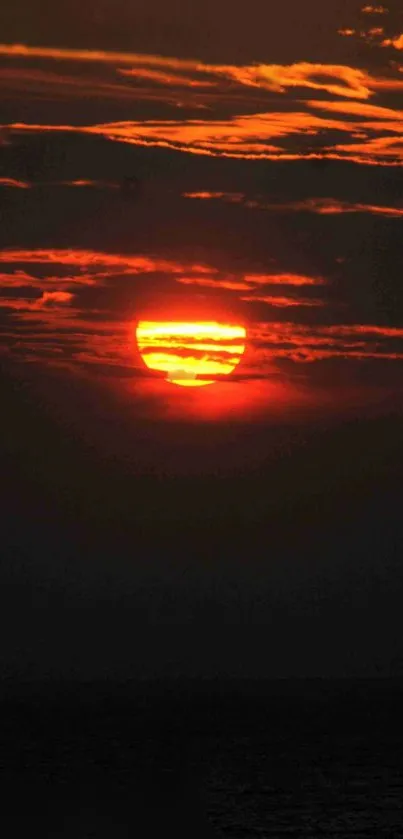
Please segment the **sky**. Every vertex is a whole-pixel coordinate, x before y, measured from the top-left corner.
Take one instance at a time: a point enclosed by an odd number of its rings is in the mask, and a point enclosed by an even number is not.
[[[401,598],[403,342],[402,230],[403,218],[403,13],[399,2],[372,5],[352,0],[252,1],[246,5],[223,0],[194,4],[161,0],[72,2],[62,8],[40,0],[16,0],[0,10],[0,348],[4,405],[2,516],[5,564],[2,573],[2,669],[10,678],[192,676],[388,675],[402,668]],[[235,355],[234,370],[207,387],[180,387],[150,366],[135,337],[139,322],[184,320],[234,324],[244,330],[246,344],[215,345],[217,368],[230,348]],[[172,337],[150,348],[171,357],[179,351]],[[206,346],[200,338],[194,357],[205,358]]]

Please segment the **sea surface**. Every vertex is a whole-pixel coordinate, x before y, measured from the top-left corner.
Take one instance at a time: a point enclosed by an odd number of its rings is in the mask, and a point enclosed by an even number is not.
[[[403,838],[403,680],[369,679],[260,682],[159,682],[118,685],[109,683],[28,685],[4,689],[1,705],[1,785],[3,797],[3,819],[8,818],[7,839],[35,834],[42,837],[112,837],[178,837],[243,839],[289,837]]]

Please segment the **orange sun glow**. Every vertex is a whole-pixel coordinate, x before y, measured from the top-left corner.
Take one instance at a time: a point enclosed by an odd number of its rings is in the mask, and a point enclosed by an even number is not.
[[[242,326],[219,323],[214,321],[198,322],[151,321],[145,320],[139,322],[136,331],[137,344],[144,363],[149,369],[166,373],[166,381],[183,386],[200,386],[212,384],[216,381],[216,377],[230,374],[238,364],[245,350],[246,329]]]

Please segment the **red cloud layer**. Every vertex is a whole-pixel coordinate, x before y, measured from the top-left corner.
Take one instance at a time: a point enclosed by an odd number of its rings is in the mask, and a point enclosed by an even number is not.
[[[0,307],[9,311],[13,326],[10,334],[3,333],[4,351],[13,354],[15,346],[19,357],[35,358],[45,364],[61,364],[77,370],[88,365],[110,366],[112,375],[116,364],[130,374],[136,364],[134,353],[133,324],[128,324],[92,307],[87,298],[84,310],[79,309],[80,294],[76,293],[82,277],[84,284],[106,282],[117,273],[127,272],[133,275],[156,270],[169,272],[173,282],[212,286],[242,293],[246,303],[264,302],[272,307],[290,308],[297,311],[299,307],[324,306],[324,300],[273,292],[273,287],[290,289],[325,285],[322,278],[287,273],[227,275],[223,277],[214,266],[192,266],[196,276],[191,276],[191,269],[173,260],[140,256],[69,250],[13,250],[0,252],[0,261],[11,266],[17,263],[48,265],[54,272],[58,265],[65,271],[66,265],[76,269],[77,274],[69,277],[35,277],[21,270],[0,274],[0,285],[6,288],[21,289],[21,297],[4,296],[0,301]],[[275,322],[249,324],[248,374],[265,376],[279,358],[301,363],[334,358],[362,360],[370,358],[381,358],[390,362],[403,359],[403,328],[382,326],[378,324],[332,324],[325,326]],[[89,274],[92,268],[104,268],[99,273]],[[34,296],[27,296],[27,288],[34,290]]]

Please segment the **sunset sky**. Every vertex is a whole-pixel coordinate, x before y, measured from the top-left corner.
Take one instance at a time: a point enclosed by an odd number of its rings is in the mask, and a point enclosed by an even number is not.
[[[403,654],[398,643],[399,564],[403,385],[403,10],[399,0],[373,5],[347,0],[218,1],[144,0],[73,0],[63,5],[42,0],[15,0],[0,9],[0,349],[5,406],[3,513],[7,564],[4,580],[12,627],[4,651],[5,671],[16,674],[191,673],[291,674],[389,672]],[[224,324],[236,331],[203,333],[178,345],[179,321]],[[210,387],[176,387],[178,375],[194,385],[195,362]],[[93,610],[95,631],[86,633],[88,610]],[[168,335],[154,326],[166,322],[174,325]],[[135,645],[147,625],[144,651]],[[23,643],[29,621],[33,622],[31,641]],[[355,636],[357,609],[363,620]]]

